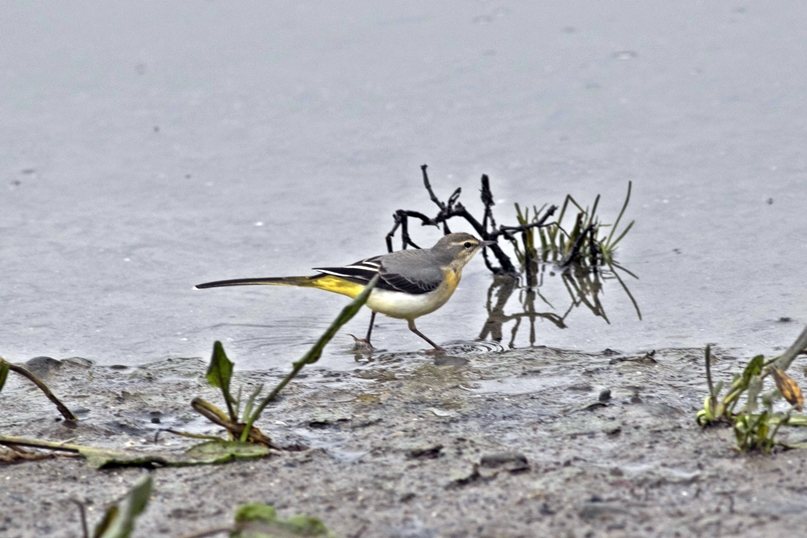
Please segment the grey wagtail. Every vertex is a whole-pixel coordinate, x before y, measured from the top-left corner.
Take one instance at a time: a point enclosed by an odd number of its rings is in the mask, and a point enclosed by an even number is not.
[[[252,285],[273,285],[315,288],[355,298],[376,274],[380,275],[378,282],[368,298],[366,305],[373,313],[365,342],[371,347],[370,338],[376,313],[381,313],[393,318],[406,319],[410,330],[422,338],[438,350],[443,349],[415,328],[415,319],[435,311],[447,302],[459,284],[463,268],[480,249],[496,242],[482,241],[468,233],[451,233],[443,237],[430,249],[403,250],[364,259],[343,267],[314,268],[319,274],[311,276],[274,277],[238,279],[210,282],[197,285],[197,289],[227,286]]]

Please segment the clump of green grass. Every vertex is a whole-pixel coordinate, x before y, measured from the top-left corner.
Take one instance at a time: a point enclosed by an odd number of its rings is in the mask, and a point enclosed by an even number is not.
[[[728,424],[733,428],[736,442],[735,448],[742,452],[760,451],[768,453],[776,446],[787,448],[806,448],[806,443],[792,444],[779,441],[775,438],[783,426],[807,426],[807,416],[801,413],[804,401],[800,387],[786,372],[796,357],[807,349],[807,327],[783,355],[767,360],[761,354],[752,358],[741,373],[735,373],[725,394],[721,396],[724,386],[723,380],[713,385],[711,373],[711,355],[709,345],[705,351],[706,374],[709,393],[705,398],[703,409],[696,414],[697,423],[703,427],[719,424]],[[784,399],[791,407],[779,410],[774,407]],[[738,408],[744,396],[745,404]],[[773,387],[768,381],[772,380]]]
[[[509,237],[525,277],[527,292],[521,294],[525,312],[534,310],[534,301],[536,297],[549,304],[538,291],[548,266],[551,274],[559,273],[571,299],[571,305],[567,313],[578,306],[586,306],[592,313],[608,322],[607,316],[599,297],[604,281],[616,279],[632,303],[640,320],[642,316],[639,307],[620,273],[639,278],[614,260],[618,245],[634,225],[633,220],[621,231],[619,227],[630,200],[632,185],[629,181],[626,197],[614,224],[601,223],[597,214],[600,195],[596,197],[592,206],[583,208],[571,195],[567,195],[556,220],[539,226],[533,226],[545,213],[545,208],[515,206],[517,219],[522,229],[518,237]],[[570,228],[564,224],[570,217],[574,220]]]
[[[515,203],[517,226],[500,226],[497,231],[508,240],[513,248],[520,269],[505,274],[518,277],[518,282],[506,278],[496,277],[489,291],[487,305],[488,319],[479,336],[480,340],[490,338],[500,342],[503,338],[503,325],[514,321],[509,346],[514,346],[516,335],[525,320],[529,325],[529,342],[534,345],[537,337],[536,322],[540,320],[548,321],[560,328],[566,328],[566,317],[578,307],[586,307],[595,315],[610,323],[600,296],[606,281],[615,279],[631,301],[638,318],[642,319],[640,308],[623,279],[623,275],[639,278],[614,260],[617,247],[634,225],[634,220],[622,229],[620,225],[630,200],[632,185],[629,181],[627,195],[613,225],[602,223],[597,213],[600,197],[596,197],[591,207],[584,207],[568,194],[555,221],[548,218],[557,212],[558,206],[525,206]],[[569,296],[569,306],[564,310],[553,305],[541,292],[546,275],[559,276]],[[505,305],[517,289],[521,310],[510,314],[505,313]],[[490,213],[492,196],[486,194],[487,183],[483,181],[483,201],[487,200],[485,222],[494,222]]]
[[[631,221],[622,231],[617,234],[621,220],[630,201],[632,182],[629,182],[625,200],[614,224],[604,224],[599,221],[597,211],[600,195],[596,197],[592,206],[583,208],[570,194],[566,196],[556,221],[535,228],[531,227],[521,232],[521,244],[514,238],[509,238],[520,263],[529,274],[530,262],[539,259],[544,262],[552,262],[566,268],[574,262],[584,267],[594,268],[599,265],[606,265],[614,271],[614,254],[618,245],[634,225],[635,221]],[[539,208],[533,206],[532,216],[528,207],[523,208],[516,202],[515,207],[519,224],[524,227],[536,222],[544,211],[546,206]],[[576,207],[577,212],[573,217],[574,222],[570,229],[564,226],[564,221]],[[540,252],[536,246],[536,234],[540,242]]]

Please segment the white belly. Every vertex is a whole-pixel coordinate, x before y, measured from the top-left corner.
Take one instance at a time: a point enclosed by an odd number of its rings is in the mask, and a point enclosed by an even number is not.
[[[394,318],[407,319],[413,319],[430,313],[436,310],[446,303],[453,293],[447,286],[441,286],[431,292],[417,295],[411,295],[400,292],[376,289],[372,291],[366,305],[370,309]]]

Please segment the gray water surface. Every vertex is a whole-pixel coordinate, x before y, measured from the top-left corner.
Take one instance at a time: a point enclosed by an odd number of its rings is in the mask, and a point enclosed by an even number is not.
[[[600,194],[602,220],[614,220],[631,180],[634,193],[625,218],[636,221],[616,257],[640,279],[625,278],[644,316],[640,321],[625,293],[610,281],[602,298],[611,324],[579,308],[566,317],[566,330],[544,321],[536,326],[536,344],[583,351],[610,348],[629,352],[665,347],[698,347],[710,342],[750,355],[790,344],[807,320],[805,213],[807,194],[807,6],[793,3],[682,2],[523,3],[494,2],[186,3],[141,2],[46,4],[0,3],[0,253],[2,260],[0,354],[14,361],[38,355],[87,357],[103,364],[136,364],[169,356],[205,356],[218,338],[241,368],[276,366],[298,358],[332,320],[347,299],[316,291],[265,287],[194,291],[193,285],[215,279],[308,273],[310,267],[346,263],[385,251],[384,238],[398,207],[434,212],[421,183],[419,166],[427,162],[437,194],[445,199],[458,186],[467,207],[481,214],[477,193],[482,172],[490,175],[500,222],[515,223],[512,204],[561,203],[566,193],[589,205]],[[473,340],[483,328],[489,275],[478,258],[467,267],[460,289],[443,309],[418,321],[419,328],[437,342]],[[425,346],[401,321],[382,319],[374,334],[375,344],[390,351],[416,351]],[[322,360],[329,368],[350,368],[350,338],[340,333]],[[562,315],[566,293],[557,279],[548,278],[541,291]],[[414,227],[415,239],[428,246],[439,237],[439,231]],[[368,312],[354,318],[345,332],[365,333]],[[515,346],[529,346],[528,331],[520,329]]]

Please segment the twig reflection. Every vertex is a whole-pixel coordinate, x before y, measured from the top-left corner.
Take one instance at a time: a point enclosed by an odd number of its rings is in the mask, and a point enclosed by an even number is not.
[[[488,317],[479,335],[479,339],[489,339],[498,342],[503,342],[505,325],[513,323],[507,345],[511,348],[515,347],[515,341],[524,319],[529,323],[529,343],[534,346],[537,340],[536,321],[545,320],[550,322],[560,329],[567,328],[566,320],[571,312],[580,307],[585,307],[594,315],[603,319],[606,323],[611,324],[601,299],[605,281],[616,280],[629,298],[636,312],[638,318],[642,319],[640,308],[625,282],[619,274],[619,270],[634,278],[639,278],[623,267],[613,262],[609,262],[594,271],[588,264],[571,263],[562,268],[550,263],[537,263],[534,285],[520,288],[518,279],[508,275],[496,276],[488,291],[486,306]],[[559,276],[569,296],[569,303],[562,315],[557,313],[559,308],[546,299],[540,290],[545,284],[545,276]],[[516,312],[509,313],[505,311],[507,305],[517,289],[519,308]]]

